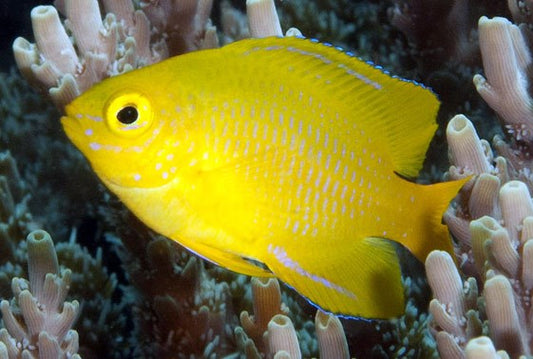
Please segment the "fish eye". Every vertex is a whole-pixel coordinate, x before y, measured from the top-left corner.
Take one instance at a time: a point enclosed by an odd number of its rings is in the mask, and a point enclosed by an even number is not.
[[[151,103],[148,97],[139,92],[127,91],[129,92],[120,92],[111,97],[106,104],[105,115],[106,123],[110,130],[121,137],[133,138],[142,134],[153,125],[153,113]]]
[[[128,105],[119,110],[116,116],[119,122],[123,124],[128,125],[133,123],[139,118],[139,114],[136,107],[133,105]]]

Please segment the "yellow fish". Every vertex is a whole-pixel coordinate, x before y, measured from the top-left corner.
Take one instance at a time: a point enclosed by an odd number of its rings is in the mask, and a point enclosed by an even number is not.
[[[342,315],[384,318],[399,315],[405,309],[400,267],[392,240],[404,244],[421,262],[432,249],[453,250],[446,227],[441,222],[442,213],[464,182],[460,181],[424,186],[404,180],[418,174],[436,127],[437,98],[428,90],[413,83],[391,77],[366,63],[333,47],[301,38],[267,38],[243,40],[218,49],[194,52],[106,80],[92,88],[68,105],[62,122],[67,135],[88,159],[97,175],[142,221],[156,231],[178,242],[198,255],[233,271],[253,276],[276,276],[324,310]]]

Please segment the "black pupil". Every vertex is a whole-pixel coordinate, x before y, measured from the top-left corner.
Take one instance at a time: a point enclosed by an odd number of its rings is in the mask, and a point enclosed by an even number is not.
[[[126,125],[134,123],[138,118],[139,116],[138,112],[136,107],[130,105],[123,108],[118,112],[116,117],[121,123]]]

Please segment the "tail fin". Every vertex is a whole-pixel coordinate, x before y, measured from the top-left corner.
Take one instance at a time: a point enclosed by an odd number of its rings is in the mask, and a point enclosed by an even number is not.
[[[419,227],[418,240],[411,243],[403,243],[422,263],[424,262],[428,254],[433,250],[445,250],[453,256],[453,243],[447,227],[442,221],[443,215],[452,200],[463,186],[467,182],[472,178],[470,177],[460,180],[440,183],[423,186],[419,186],[421,202],[425,208],[421,208],[421,216],[420,220],[422,224]]]

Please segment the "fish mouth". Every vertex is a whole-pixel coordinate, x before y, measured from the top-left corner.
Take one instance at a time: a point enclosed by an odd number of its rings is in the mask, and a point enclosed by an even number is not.
[[[79,147],[76,140],[77,136],[81,131],[81,125],[74,115],[73,116],[74,111],[72,111],[72,107],[70,104],[65,107],[65,115],[61,116],[60,121],[62,125],[63,129],[67,136],[75,145]]]
[[[67,135],[73,132],[74,124],[72,123],[76,121],[70,117],[66,115],[60,118],[60,121],[64,130],[67,134]]]
[[[65,107],[65,113],[60,119],[63,129],[65,133],[68,138],[81,152],[85,154],[88,146],[87,142],[87,138],[84,133],[85,131],[84,121],[90,117],[80,114],[71,103]]]

